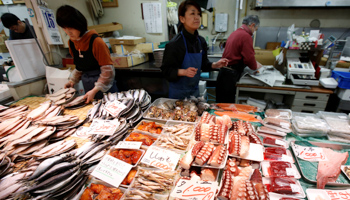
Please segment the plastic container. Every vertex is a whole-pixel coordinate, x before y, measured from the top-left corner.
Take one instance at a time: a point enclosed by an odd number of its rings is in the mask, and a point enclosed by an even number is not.
[[[265,112],[265,117],[279,118],[282,119],[291,119],[292,117],[292,111],[289,109],[267,109]]]
[[[346,89],[350,89],[350,72],[344,72],[336,71],[332,71],[332,76],[338,83],[338,87],[341,88]]]
[[[320,82],[323,87],[331,89],[335,89],[338,85],[338,83],[334,78],[330,77],[331,78],[322,78],[321,77]]]
[[[300,172],[299,174],[298,170],[294,164],[288,162],[282,161],[272,161],[270,162],[266,161],[261,162],[261,163],[263,175],[266,177],[287,177],[291,178],[300,179],[301,177]],[[274,164],[272,163],[280,164],[282,164],[280,165],[286,168],[277,169],[279,170],[277,171],[271,170],[271,164]],[[284,166],[289,166],[287,167]]]

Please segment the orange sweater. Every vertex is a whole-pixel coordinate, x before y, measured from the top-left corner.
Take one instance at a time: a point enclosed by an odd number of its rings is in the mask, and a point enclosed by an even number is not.
[[[98,37],[94,39],[92,51],[95,58],[98,62],[100,66],[109,65],[113,65],[112,59],[111,59],[109,50],[105,42],[99,37]],[[89,47],[89,45],[90,39],[93,34],[97,34],[98,33],[94,30],[90,30],[82,36],[82,38],[78,40],[72,41],[74,43],[75,49],[83,51],[87,51]],[[69,50],[71,55],[74,57],[72,52],[70,48]]]

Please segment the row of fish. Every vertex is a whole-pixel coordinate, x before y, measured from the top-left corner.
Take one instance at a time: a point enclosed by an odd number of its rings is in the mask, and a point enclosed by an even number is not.
[[[54,102],[54,104],[59,105],[61,105],[67,103],[73,99],[76,92],[77,91],[73,88],[63,88],[52,94],[50,94],[46,95],[46,98]]]

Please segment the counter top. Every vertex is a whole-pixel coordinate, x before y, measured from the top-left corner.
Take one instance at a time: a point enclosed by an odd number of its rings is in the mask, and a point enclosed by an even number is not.
[[[320,93],[328,94],[332,94],[334,93],[333,90],[326,89],[322,87],[316,86],[310,86],[310,89],[302,88],[298,88],[280,87],[273,87],[263,86],[253,85],[241,84],[237,84],[237,87],[254,88],[266,89],[279,90],[285,90],[290,91],[303,92]]]
[[[161,73],[161,69],[160,67],[156,67],[155,65],[155,61],[153,60],[151,61],[149,61],[135,66],[123,68],[115,68],[115,70],[132,71],[149,72],[157,72]]]

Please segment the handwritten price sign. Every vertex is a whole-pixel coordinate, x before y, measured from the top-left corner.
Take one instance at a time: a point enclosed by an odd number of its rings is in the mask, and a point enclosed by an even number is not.
[[[102,120],[94,119],[92,123],[89,128],[88,133],[89,134],[95,134],[108,135],[112,135],[120,124],[121,123],[117,120]]]
[[[124,141],[120,141],[116,146],[116,148],[121,149],[140,149],[140,148],[142,144],[142,142],[134,142]]]
[[[172,151],[156,147],[157,146],[151,146],[149,148],[144,156],[141,161],[142,163],[153,166],[160,169],[172,171],[174,170],[179,160],[180,156],[181,155]]]
[[[350,191],[348,190],[326,190],[327,196],[332,200],[350,200]]]
[[[117,117],[121,111],[122,111],[127,107],[124,104],[116,100],[112,102],[107,102],[105,106],[105,110],[110,113],[113,117]]]
[[[171,194],[171,197],[183,199],[194,200],[210,200],[214,199],[216,190],[218,189],[218,185],[217,182],[198,181],[190,180],[180,179],[177,183],[176,187],[174,189]]]
[[[324,153],[322,148],[314,147],[307,147],[294,144],[293,147],[295,151],[297,156],[302,159],[305,160],[312,162],[324,161],[328,161],[328,160]]]
[[[120,184],[128,174],[132,167],[133,166],[109,155],[107,155],[103,157],[103,158],[93,171],[91,175],[104,181],[118,188]]]

